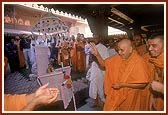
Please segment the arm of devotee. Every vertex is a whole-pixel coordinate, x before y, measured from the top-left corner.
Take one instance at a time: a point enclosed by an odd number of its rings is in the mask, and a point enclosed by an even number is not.
[[[90,45],[93,55],[95,55],[99,63],[101,69],[105,70],[105,62],[97,50],[94,44],[92,43],[90,43]]]
[[[112,88],[116,90],[123,88],[129,88],[138,89],[142,89],[146,87],[147,85],[147,83],[116,83],[118,84],[114,84],[113,83]]]
[[[26,95],[26,102],[29,103],[36,97],[39,97],[37,96],[41,95],[45,93],[49,93],[49,91],[47,87],[48,87],[49,83],[46,83],[46,84],[38,88],[35,92],[35,93],[30,94]]]
[[[49,104],[55,102],[56,102],[57,97],[59,92],[57,88],[47,88],[49,84],[48,82],[47,84],[46,84],[42,86],[34,93],[26,95],[26,101],[27,105],[21,110],[32,110],[38,105],[42,104],[46,105],[44,104]]]
[[[22,110],[25,111],[29,111],[33,110],[36,106],[40,105],[44,105],[56,102],[57,101],[57,97],[59,93],[59,90],[56,88],[47,88],[48,84],[48,83],[44,85],[37,89],[35,93],[27,94],[17,94],[13,95],[9,94],[5,94],[4,99],[4,110],[7,111],[18,111]]]
[[[155,91],[160,92],[164,94],[164,85],[161,83],[156,81],[152,81],[150,84],[150,87]]]
[[[45,105],[56,102],[56,101],[58,94],[58,90],[54,90],[49,94],[42,94],[36,97],[31,101],[29,102],[30,99],[34,97],[35,94],[27,95],[26,98],[27,102],[28,102],[26,106],[21,110],[25,111],[29,111],[33,110],[36,106],[41,105]]]
[[[26,103],[27,105],[20,110],[24,111],[28,111],[29,110],[30,111],[34,109],[36,105],[36,103],[32,101],[35,94],[34,93],[26,95]]]

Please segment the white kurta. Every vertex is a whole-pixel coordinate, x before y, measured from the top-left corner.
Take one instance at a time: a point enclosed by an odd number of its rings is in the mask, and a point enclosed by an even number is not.
[[[109,54],[109,56],[112,56],[116,54],[117,53],[115,49],[113,48],[108,48]]]
[[[89,57],[91,52],[90,45],[88,42],[85,46],[85,50],[86,60],[86,68],[90,67],[89,66]]]
[[[30,50],[31,54],[30,57],[31,55],[30,60],[31,64],[33,65],[36,61],[35,50],[35,46],[32,45],[33,44],[35,44],[35,41],[33,40],[31,40],[31,44]]]
[[[98,94],[99,96],[103,102],[105,101],[104,92],[103,84],[104,82],[104,71],[101,70],[98,66],[96,62],[92,62],[91,68],[89,69],[91,69],[90,78],[90,83],[89,92],[89,96],[94,99],[98,98],[97,97]],[[102,44],[101,45],[100,43],[96,45],[96,47],[99,53],[102,57],[103,59],[107,59],[105,58],[109,57],[108,49]]]
[[[103,59],[107,59],[105,58],[109,57],[109,53],[107,47],[100,43],[96,45],[96,47],[99,53]]]

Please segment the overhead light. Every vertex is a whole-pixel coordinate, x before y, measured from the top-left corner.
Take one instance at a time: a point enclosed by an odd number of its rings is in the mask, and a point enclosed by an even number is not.
[[[111,10],[111,12],[117,15],[131,23],[133,23],[135,21],[133,20],[129,17],[118,10],[113,7]]]
[[[141,29],[145,31],[146,32],[149,30],[144,27],[146,26],[141,26]]]
[[[110,19],[110,20],[115,22],[124,26],[124,24],[123,23],[116,20],[109,17],[107,18]]]

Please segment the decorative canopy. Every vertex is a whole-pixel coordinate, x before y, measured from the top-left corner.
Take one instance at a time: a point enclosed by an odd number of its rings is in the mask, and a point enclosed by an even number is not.
[[[62,21],[61,20],[61,19],[53,14],[51,13],[53,12],[47,12],[47,13],[43,15],[40,19],[35,25],[32,31],[32,32],[36,32],[41,33],[44,35],[44,34],[48,34],[50,35],[64,33],[69,33],[69,27],[65,25],[66,24]]]

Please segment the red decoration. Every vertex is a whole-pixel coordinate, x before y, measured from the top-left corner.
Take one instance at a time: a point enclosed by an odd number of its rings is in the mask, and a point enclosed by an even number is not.
[[[71,83],[67,83],[67,87],[68,89],[72,87],[72,84]]]
[[[70,76],[68,75],[64,75],[64,78],[65,80],[70,78]]]

